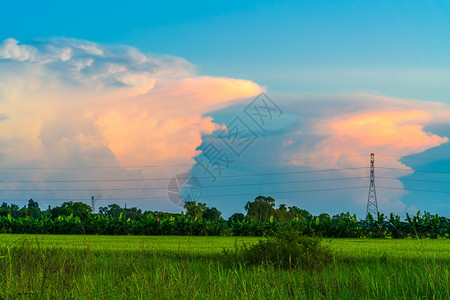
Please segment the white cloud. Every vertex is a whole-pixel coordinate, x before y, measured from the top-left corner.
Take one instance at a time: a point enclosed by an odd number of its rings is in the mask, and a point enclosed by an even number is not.
[[[134,48],[125,46],[105,46],[86,41],[69,39],[52,39],[23,44],[13,39],[7,39],[0,46],[0,113],[6,116],[0,124],[0,158],[2,165],[46,167],[109,166],[127,166],[177,164],[186,165],[181,169],[186,171],[193,162],[192,158],[201,142],[201,134],[211,131],[221,125],[213,124],[211,117],[203,117],[209,110],[222,107],[236,99],[255,96],[262,90],[257,84],[246,80],[200,76],[195,71],[196,67],[181,58],[165,55],[144,54]],[[138,171],[124,168],[105,175],[104,170],[85,170],[86,177],[129,176],[171,177],[181,170],[175,169],[150,169]],[[52,172],[43,170],[29,171],[21,174],[34,179],[51,178]],[[61,170],[58,176],[69,179],[80,176],[79,171]],[[165,195],[163,189],[155,194]],[[10,174],[11,180],[18,174]]]
[[[11,38],[4,40],[0,47],[0,59],[10,59],[20,61],[33,61],[36,59],[36,55],[37,49],[31,46],[27,45],[19,45],[17,40]]]
[[[283,107],[284,113],[283,118],[297,117],[294,124],[281,120],[285,125],[283,129],[260,133],[260,137],[248,152],[231,166],[231,175],[234,170],[251,174],[278,172],[295,172],[291,174],[277,176],[275,181],[281,182],[285,181],[306,180],[306,183],[272,185],[272,190],[255,187],[255,194],[270,194],[270,191],[317,190],[317,192],[292,194],[288,196],[281,194],[275,196],[280,204],[284,201],[292,203],[293,199],[298,199],[297,205],[318,214],[324,211],[334,214],[344,211],[357,212],[361,217],[365,214],[368,192],[369,158],[371,153],[375,153],[376,182],[378,186],[392,187],[396,189],[377,189],[380,210],[385,213],[393,212],[403,214],[407,206],[404,201],[405,192],[400,177],[412,173],[413,169],[400,161],[401,157],[421,152],[448,142],[448,138],[427,131],[425,126],[432,124],[445,124],[450,122],[450,107],[439,103],[400,99],[368,95],[317,96],[313,97],[271,95],[273,100]],[[281,160],[276,164],[238,164],[246,160],[250,161]],[[298,171],[323,170],[329,169],[345,169],[341,171],[309,173],[294,173]],[[273,177],[260,178],[261,181],[274,181]],[[411,172],[386,169],[386,167],[407,170]],[[250,197],[242,197],[242,207]],[[307,180],[320,180],[314,182]],[[320,190],[336,189],[329,191]]]

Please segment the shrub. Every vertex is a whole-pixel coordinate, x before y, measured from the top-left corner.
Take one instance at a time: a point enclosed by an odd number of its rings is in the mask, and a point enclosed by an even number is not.
[[[329,265],[333,260],[333,253],[330,245],[325,245],[321,239],[317,238],[302,236],[293,226],[287,226],[278,231],[276,235],[260,241],[252,246],[245,246],[239,249],[236,248],[235,252],[223,251],[228,260],[232,259],[235,262],[239,262],[248,265],[271,265],[285,269],[301,268],[307,270],[319,270]]]

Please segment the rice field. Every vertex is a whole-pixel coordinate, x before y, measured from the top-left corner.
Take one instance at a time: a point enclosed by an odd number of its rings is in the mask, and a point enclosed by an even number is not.
[[[324,240],[334,249],[335,259],[331,266],[321,271],[311,271],[298,269],[286,270],[265,266],[253,267],[231,264],[223,259],[222,250],[256,242],[261,238],[249,237],[130,236],[19,235],[5,234],[0,236],[0,299],[104,299],[328,299],[448,299],[450,295],[450,240],[410,239],[338,239]]]

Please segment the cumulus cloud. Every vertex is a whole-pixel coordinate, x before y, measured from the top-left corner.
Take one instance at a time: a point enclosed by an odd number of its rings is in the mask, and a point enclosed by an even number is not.
[[[87,88],[98,89],[113,87],[124,89],[124,95],[133,96],[146,93],[153,88],[156,78],[163,79],[195,76],[195,66],[181,58],[161,55],[146,55],[131,47],[123,46],[102,46],[91,42],[71,39],[54,39],[38,41],[31,44],[20,44],[16,39],[7,39],[0,46],[0,59],[7,65],[8,75],[11,76],[17,72],[22,75],[25,68],[30,72],[36,72],[33,77],[33,81],[38,82],[40,86],[54,87],[58,84]],[[13,77],[9,82],[18,82],[17,78]]]
[[[7,39],[0,44],[0,111],[1,115],[0,130],[1,156],[3,165],[44,167],[61,166],[116,166],[123,167],[148,165],[185,164],[187,169],[193,162],[197,147],[201,144],[201,134],[209,133],[221,126],[213,122],[212,118],[204,116],[210,109],[224,107],[233,100],[255,96],[261,92],[261,87],[251,81],[228,78],[209,77],[197,74],[195,66],[180,57],[141,53],[135,48],[124,46],[106,46],[86,41],[70,39],[52,39],[35,41],[31,43],[21,43],[13,39]],[[141,173],[150,176],[172,176],[173,170],[151,169]],[[35,172],[27,172],[35,179],[43,177]]]
[[[438,146],[449,141],[447,137],[441,137],[424,129],[427,124],[449,122],[450,112],[449,108],[439,103],[415,101],[367,95],[347,95],[343,96],[336,96],[335,99],[318,98],[311,100],[304,100],[296,103],[290,102],[288,109],[294,111],[300,116],[297,128],[292,134],[289,144],[291,148],[296,144],[297,150],[305,156],[334,156],[339,158],[332,162],[331,166],[348,166],[362,163],[353,157],[345,157],[365,153],[389,153],[394,154],[398,157],[422,152],[430,148]],[[318,162],[312,161],[304,161],[297,163],[318,167],[325,167]],[[392,159],[399,167],[400,165],[399,159]],[[326,166],[330,166],[329,161]]]
[[[138,205],[146,209],[170,209],[164,188],[166,181],[142,181],[142,179],[168,177],[189,170],[195,163],[194,157],[200,154],[199,146],[210,136],[216,134],[225,128],[224,116],[229,116],[230,121],[237,115],[230,105],[241,99],[254,97],[263,90],[258,84],[247,80],[207,76],[197,73],[194,65],[179,57],[142,53],[134,48],[126,46],[106,46],[86,41],[70,39],[48,39],[24,43],[8,38],[0,44],[0,161],[3,167],[11,167],[0,172],[1,186],[5,199],[54,198],[60,199],[75,198],[90,199],[90,189],[106,200],[112,198],[145,198],[164,197],[160,202],[142,200]],[[450,109],[444,104],[366,95],[353,95],[305,97],[285,97],[270,95],[283,108],[284,116],[264,132],[258,131],[259,139],[240,157],[235,159],[229,170],[230,174],[252,174],[276,172],[294,172],[290,174],[254,179],[270,183],[264,186],[254,185],[255,196],[267,192],[349,187],[367,185],[367,180],[283,184],[271,183],[285,181],[352,177],[367,175],[367,169],[352,169],[331,174],[321,173],[307,174],[293,178],[297,171],[368,166],[368,154],[375,152],[377,166],[410,168],[400,161],[400,157],[422,152],[447,142],[447,137],[426,131],[432,125],[449,123]],[[367,194],[366,188],[350,191],[273,195],[281,202],[319,212],[326,208],[331,212],[352,211],[363,212]],[[382,209],[399,212],[408,207],[402,201],[403,191],[380,191],[378,195]],[[111,183],[85,182],[71,182],[57,186],[46,181],[58,179],[69,180],[95,179],[99,178],[125,178],[137,181],[115,182],[113,188],[135,188],[135,190],[111,190]],[[245,196],[214,204],[226,213],[234,212],[252,197]],[[385,170],[383,175],[396,178],[406,173]],[[239,161],[267,161],[273,164],[240,164]],[[399,179],[386,182],[391,186],[401,188],[403,183]],[[223,190],[223,194],[242,192],[241,188]],[[57,192],[64,189],[83,189],[85,192]],[[101,166],[106,168],[81,169],[86,166]],[[33,191],[38,189],[50,190],[44,194]],[[4,191],[9,189],[20,189],[21,193]],[[241,179],[229,178],[230,184]]]
[[[449,123],[450,117],[450,108],[442,104],[429,102],[399,99],[367,95],[348,95],[338,97],[334,100],[324,100],[316,102],[316,106],[320,109],[325,105],[329,107],[329,112],[320,117],[311,120],[309,124],[310,132],[320,138],[315,143],[307,144],[302,140],[302,135],[298,135],[296,145],[301,145],[301,148],[294,149],[291,157],[299,156],[306,157],[334,157],[333,159],[323,160],[311,160],[293,161],[294,164],[318,168],[346,168],[368,166],[368,153],[376,153],[376,166],[394,168],[409,169],[413,172],[411,167],[401,162],[401,157],[421,152],[448,142],[448,138],[439,136],[424,129],[426,125],[434,123]],[[400,201],[408,192],[380,189],[379,194],[381,208],[385,211],[391,211],[398,212],[405,208],[405,204]],[[403,188],[400,178],[408,173],[385,169],[377,170],[384,177],[398,178],[395,180],[378,180],[379,186]],[[349,170],[342,173],[350,175],[359,175],[366,174],[367,170]],[[361,196],[357,198],[359,205],[363,206],[367,198]]]
[[[282,129],[277,126],[265,133],[259,132],[260,137],[242,161],[248,160],[271,161],[278,158],[279,164],[262,164],[256,165],[240,164],[238,159],[231,167],[230,173],[244,170],[250,173],[260,173],[279,172],[278,182],[306,181],[306,183],[286,184],[275,184],[268,188],[255,187],[255,194],[281,191],[338,189],[330,191],[293,194],[273,194],[280,201],[304,207],[317,214],[325,210],[332,213],[347,211],[357,212],[362,216],[365,212],[367,197],[369,154],[375,153],[376,176],[391,178],[377,178],[377,185],[396,188],[400,190],[378,189],[379,208],[385,212],[403,213],[407,206],[402,200],[406,193],[400,178],[415,171],[410,166],[401,162],[401,157],[421,152],[448,142],[448,138],[426,131],[427,127],[432,124],[448,124],[450,120],[450,109],[445,104],[362,94],[349,94],[332,96],[295,96],[272,95],[273,99],[283,107],[284,119],[279,121],[285,123]],[[327,169],[345,169],[338,172],[301,173],[302,171],[321,170]],[[407,172],[389,169],[382,169],[382,167],[407,169],[412,172]],[[272,177],[267,177],[266,181],[274,181]],[[284,122],[287,120],[295,119],[295,122]],[[340,180],[345,178],[356,178],[351,180]],[[339,179],[335,181],[326,181],[329,179]],[[302,199],[297,202],[292,199]],[[242,203],[246,201],[243,196]]]

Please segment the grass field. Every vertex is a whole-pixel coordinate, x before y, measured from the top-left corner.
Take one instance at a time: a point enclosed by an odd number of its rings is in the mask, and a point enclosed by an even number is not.
[[[0,235],[0,297],[4,299],[108,298],[157,299],[287,299],[448,299],[450,295],[450,240],[423,240],[407,239],[403,240],[381,239],[338,239],[328,240],[335,253],[334,263],[323,271],[281,270],[274,267],[231,265],[221,259],[222,249],[233,249],[236,244],[252,244],[260,238],[248,237],[198,237],[176,236],[79,236],[57,235]]]

